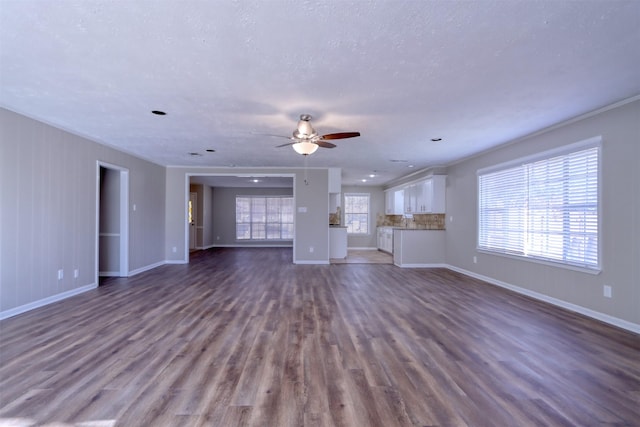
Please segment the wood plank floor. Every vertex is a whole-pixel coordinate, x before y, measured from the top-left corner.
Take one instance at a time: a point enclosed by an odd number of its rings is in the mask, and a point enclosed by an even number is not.
[[[527,298],[444,269],[401,269],[392,265],[292,265],[291,248],[212,249],[193,254],[190,265],[167,265],[128,279],[111,279],[98,289],[0,322],[0,425],[72,425],[181,426],[640,426],[640,336]]]
[[[393,258],[391,254],[378,250],[374,250],[348,249],[346,258],[340,258],[330,259],[331,264],[342,264],[346,263],[363,264],[393,264]]]

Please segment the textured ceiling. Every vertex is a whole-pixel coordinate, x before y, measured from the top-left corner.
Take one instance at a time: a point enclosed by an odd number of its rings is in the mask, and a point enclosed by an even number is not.
[[[344,184],[356,184],[375,170],[378,176],[367,184],[381,184],[421,168],[444,165],[549,126],[640,93],[640,1],[312,1],[60,1],[0,0],[0,105],[163,165],[303,167],[303,159],[289,147],[274,148],[287,140],[264,134],[290,135],[301,113],[309,113],[318,132],[361,131],[362,137],[337,141],[338,148],[319,150],[309,158],[309,167],[342,167]],[[166,116],[152,115],[150,110],[165,110]]]

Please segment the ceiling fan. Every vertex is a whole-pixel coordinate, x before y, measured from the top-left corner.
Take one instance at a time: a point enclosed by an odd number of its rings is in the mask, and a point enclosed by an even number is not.
[[[293,141],[291,142],[279,145],[276,147],[292,146],[296,152],[306,156],[315,152],[319,147],[328,148],[333,148],[337,145],[327,141],[333,140],[350,138],[360,136],[360,132],[343,132],[319,135],[310,122],[312,118],[310,114],[301,114],[296,130],[293,131],[292,137],[287,137]]]

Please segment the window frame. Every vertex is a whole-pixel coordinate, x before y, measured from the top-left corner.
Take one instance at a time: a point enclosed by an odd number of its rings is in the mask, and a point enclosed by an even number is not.
[[[477,204],[476,221],[476,248],[478,252],[547,265],[598,275],[603,269],[602,246],[602,163],[602,136],[597,136],[585,140],[544,151],[539,153],[477,170],[476,177]],[[531,255],[517,253],[511,253],[505,250],[495,249],[481,246],[481,207],[482,203],[481,196],[481,176],[507,170],[560,156],[567,156],[573,153],[596,148],[597,163],[596,212],[597,216],[596,225],[597,247],[596,251],[597,261],[595,266],[587,266],[582,264]]]
[[[239,242],[284,242],[293,241],[295,236],[295,212],[294,197],[291,195],[247,195],[237,194],[235,197],[235,240]],[[268,210],[268,205],[270,199],[289,199],[291,206],[291,222],[283,222],[282,219],[283,214],[281,209],[278,213],[280,220],[275,222],[269,220],[270,216]],[[249,222],[238,221],[239,216],[238,209],[238,199],[249,199]],[[264,199],[264,221],[258,221],[254,220],[253,213],[254,200]],[[274,224],[279,224],[280,237],[277,238],[269,237],[270,225]],[[239,225],[249,225],[249,238],[243,238],[239,236],[238,231]],[[264,237],[258,238],[254,237],[254,224],[257,226],[262,226]],[[291,229],[291,237],[282,238],[283,228],[283,224],[290,225]]]
[[[371,236],[371,193],[361,193],[349,192],[344,194],[344,216],[345,220],[344,222],[347,227],[347,234],[353,236]],[[366,214],[367,218],[367,232],[357,232],[349,231],[349,223],[347,219],[348,212],[347,211],[347,197],[367,197],[367,210]],[[363,215],[363,213],[352,213],[355,215]]]

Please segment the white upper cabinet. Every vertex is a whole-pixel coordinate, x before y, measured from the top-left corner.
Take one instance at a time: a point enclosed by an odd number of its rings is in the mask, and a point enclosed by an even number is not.
[[[445,213],[446,203],[446,175],[435,175],[428,178],[397,188],[386,190],[386,214],[410,214],[433,213]]]
[[[341,168],[328,168],[328,183],[329,193],[341,193]]]
[[[404,213],[404,193],[403,189],[390,189],[385,191],[385,213],[388,215],[400,215]]]
[[[404,213],[409,214],[417,213],[418,202],[417,198],[419,190],[418,187],[418,183],[412,184],[404,187]]]
[[[442,175],[434,175],[423,182],[423,197],[421,203],[418,204],[419,212],[426,213],[445,213],[446,205],[446,176]]]

